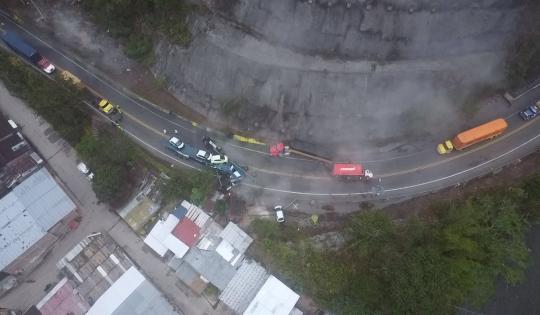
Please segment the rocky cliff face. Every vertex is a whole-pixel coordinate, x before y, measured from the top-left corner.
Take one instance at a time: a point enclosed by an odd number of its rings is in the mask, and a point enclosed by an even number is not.
[[[498,84],[502,78],[501,59],[514,31],[521,6],[518,1],[489,0],[472,2],[468,0],[446,1],[395,0],[391,1],[352,1],[239,0],[235,1],[215,0],[208,3],[214,15],[199,18],[195,27],[197,35],[189,48],[183,49],[163,43],[158,46],[154,73],[166,77],[175,95],[185,103],[213,119],[226,120],[240,129],[258,132],[261,136],[301,140],[313,143],[336,143],[377,144],[403,140],[412,136],[425,140],[428,135],[439,137],[453,133],[462,119],[462,109],[458,103],[477,84]]]

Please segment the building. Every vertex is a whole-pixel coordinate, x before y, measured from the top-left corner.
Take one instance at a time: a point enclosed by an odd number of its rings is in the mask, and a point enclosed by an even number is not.
[[[235,224],[230,221],[224,229],[212,219],[201,209],[184,200],[165,219],[158,221],[150,233],[145,239],[145,243],[149,246],[161,257],[168,260],[169,267],[175,271],[175,275],[195,292],[201,294],[210,283],[221,292],[218,298],[229,309],[238,314],[261,315],[274,315],[303,314],[294,307],[299,298],[297,294],[276,278],[272,276],[259,264],[245,257],[245,253],[254,240]],[[174,243],[169,239],[174,238]]]
[[[20,132],[18,126],[12,120],[7,120],[2,116],[0,116],[0,197],[6,194],[9,190],[34,171],[41,167],[43,161],[36,152],[33,151],[31,147]]]
[[[299,295],[297,294],[276,278],[271,275],[260,289],[247,308],[243,313],[243,315],[288,315],[292,312],[298,313],[294,308],[295,305],[299,299]]]
[[[76,206],[47,170],[43,167],[43,161],[24,138],[15,122],[0,116],[0,269],[4,275],[23,275],[31,271],[41,260],[58,238],[70,230],[70,226],[78,216],[76,212]]]
[[[111,314],[120,315],[145,315],[149,314],[170,315],[178,315],[173,308],[161,294],[136,268],[132,266],[97,300],[87,313],[89,315],[107,315]]]
[[[66,275],[35,307],[44,315],[70,314],[77,315],[87,314],[94,315],[143,315],[150,314],[177,315],[173,308],[162,295],[144,276],[136,267],[124,251],[107,233],[95,233],[88,236],[67,253],[56,265]]]
[[[0,269],[9,274],[17,274],[27,272],[39,256],[44,255],[61,234],[65,232],[68,222],[64,221],[74,214],[76,206],[45,168],[40,168],[12,189],[0,199]]]

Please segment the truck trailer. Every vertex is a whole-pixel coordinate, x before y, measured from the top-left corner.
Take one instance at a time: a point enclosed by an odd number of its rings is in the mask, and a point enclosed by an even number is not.
[[[282,143],[279,143],[274,145],[270,146],[270,155],[278,157],[283,156],[287,156],[291,154],[295,154],[304,157],[321,162],[331,168],[332,176],[339,179],[345,179],[349,180],[360,179],[369,179],[373,177],[373,173],[369,170],[364,168],[361,164],[355,163],[337,163],[327,158],[293,148]]]
[[[452,152],[454,149],[458,150],[462,150],[477,143],[491,139],[503,133],[507,129],[508,125],[505,119],[499,118],[465,131],[458,134],[451,140],[446,140],[437,146],[437,152],[442,155]]]
[[[36,65],[46,73],[50,74],[55,71],[55,66],[51,64],[48,60],[39,54],[37,50],[27,43],[13,32],[4,32],[0,33],[0,37],[6,44],[9,47],[18,54],[27,59]]]

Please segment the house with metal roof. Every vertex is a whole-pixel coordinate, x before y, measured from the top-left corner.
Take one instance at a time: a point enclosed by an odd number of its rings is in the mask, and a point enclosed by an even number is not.
[[[30,260],[34,258],[23,255],[41,240],[48,238],[56,239],[54,235],[47,233],[65,217],[76,209],[76,205],[71,200],[64,191],[55,181],[45,168],[41,168],[16,186],[0,200],[0,270],[4,270],[11,274],[22,268],[17,266],[26,260]]]
[[[184,200],[169,214],[165,220],[158,221],[145,240],[146,244],[162,257],[169,251],[175,252],[166,245],[165,239],[172,237],[185,244],[188,249],[183,255],[174,255],[168,262],[168,266],[175,271],[175,275],[187,285],[196,293],[201,294],[209,283],[220,291],[219,300],[232,311],[238,314],[261,315],[286,315],[303,313],[293,308],[300,297],[284,284],[268,273],[260,264],[245,258],[245,253],[254,240],[237,225],[231,222],[224,228],[215,222],[208,214],[198,207]],[[281,292],[272,292],[279,289]]]
[[[132,266],[99,297],[86,314],[89,315],[145,315],[149,314],[172,315],[178,315],[162,294],[156,289],[154,285],[147,280],[136,268]]]
[[[288,315],[295,310],[295,306],[299,299],[300,296],[272,275],[266,281],[243,313],[243,315]]]
[[[234,276],[229,283],[221,293],[219,299],[231,309],[237,313],[242,314],[259,291],[269,276],[266,270],[256,262],[252,261],[245,261],[239,268]]]
[[[36,306],[44,314],[60,314],[55,310],[62,310],[61,314],[120,315],[144,315],[148,314],[177,315],[172,305],[168,303],[164,296],[137,270],[133,263],[124,251],[108,234],[99,232],[87,236],[66,254],[57,264],[66,277],[57,284]]]

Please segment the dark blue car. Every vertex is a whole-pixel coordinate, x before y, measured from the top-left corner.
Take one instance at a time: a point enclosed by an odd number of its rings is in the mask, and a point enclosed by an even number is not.
[[[524,120],[527,121],[532,119],[536,117],[540,112],[540,110],[538,106],[536,105],[531,105],[519,113],[520,117]]]

